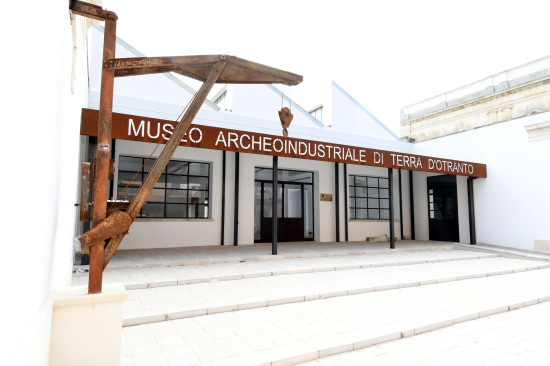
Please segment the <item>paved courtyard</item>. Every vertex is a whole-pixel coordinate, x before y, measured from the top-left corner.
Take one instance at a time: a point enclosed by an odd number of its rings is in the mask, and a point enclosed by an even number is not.
[[[104,273],[104,282],[123,282],[129,292],[125,305],[121,365],[280,365],[291,364],[330,365],[470,365],[475,364],[550,365],[550,256],[482,246],[475,247],[434,242],[398,241],[396,250],[390,250],[387,243],[279,243],[279,255],[272,257],[270,245],[130,251],[120,251]],[[87,275],[74,273],[73,285],[87,284]]]

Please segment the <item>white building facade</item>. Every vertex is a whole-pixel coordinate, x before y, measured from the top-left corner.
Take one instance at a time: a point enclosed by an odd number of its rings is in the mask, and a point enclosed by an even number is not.
[[[401,140],[333,81],[321,104],[324,124],[271,85],[225,85],[211,99],[220,104],[204,103],[183,145],[179,147],[144,208],[121,245],[119,250],[214,245],[247,245],[271,241],[272,178],[273,156],[278,155],[279,182],[278,205],[280,211],[278,241],[363,241],[368,237],[390,235],[390,187],[388,167],[403,168],[402,172],[395,168],[391,181],[393,196],[394,236],[398,238],[413,238],[415,231],[419,239],[428,239],[427,219],[417,219],[412,228],[410,182],[422,181],[417,171],[410,177],[407,169],[426,170],[431,163],[433,171],[448,171],[442,159],[435,168],[435,160],[416,163],[407,156],[415,154],[414,145]],[[115,79],[113,130],[119,129],[120,133],[113,132],[115,173],[110,195],[112,199],[131,199],[162,146],[170,135],[169,121],[174,121],[194,94],[183,82],[168,74]],[[89,109],[97,110],[99,106],[99,85],[103,37],[101,28],[96,28],[93,35],[90,69]],[[468,208],[461,194],[460,202],[451,214],[465,216],[466,220],[458,220],[461,235],[453,240],[469,243]],[[277,113],[282,105],[290,107],[294,116],[288,139],[283,139]],[[117,57],[139,57],[143,55],[119,38],[117,45]],[[82,161],[89,161],[92,156],[85,151],[93,151],[93,136],[90,140],[92,148],[83,149]],[[88,110],[90,117],[83,118],[83,124],[92,123],[97,116]],[[453,174],[469,175],[468,168],[460,169]],[[217,135],[208,145],[205,141],[211,133]],[[459,187],[463,186],[466,178],[459,177]],[[87,135],[93,135],[94,128],[88,128]],[[346,147],[354,147],[346,157]],[[383,162],[382,151],[388,154]],[[413,211],[421,210],[422,204]]]

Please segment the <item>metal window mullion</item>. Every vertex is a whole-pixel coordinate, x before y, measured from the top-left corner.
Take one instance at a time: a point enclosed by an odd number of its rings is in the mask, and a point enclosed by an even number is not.
[[[190,173],[190,163],[188,163],[187,176],[187,186],[186,190],[187,198],[187,203],[185,209],[186,213],[186,217],[189,218],[189,206],[190,202],[189,201],[190,181],[190,177],[192,176]],[[194,218],[193,216],[192,218]]]
[[[164,185],[164,214],[164,218],[167,218],[167,164],[166,167],[164,169],[165,180]],[[161,175],[162,177],[162,174]]]
[[[304,218],[304,200],[305,202],[304,195],[304,184],[302,184],[304,183],[300,184],[300,189],[302,193],[301,192],[302,204],[302,219],[306,220]],[[305,225],[305,220],[304,223]]]
[[[381,213],[381,193],[380,180],[383,178],[378,177],[378,196],[378,208],[379,214],[378,219],[381,220],[382,220]]]
[[[284,209],[285,211],[285,196],[284,183],[278,183],[277,185],[281,184],[282,188],[281,201],[282,199],[281,206],[282,209],[281,216],[282,214],[281,218],[285,218]],[[276,198],[278,198],[278,193],[275,194]],[[277,217],[278,219],[278,215],[277,213]],[[277,211],[278,213],[278,210]]]
[[[141,179],[140,188],[143,183],[144,178],[145,160],[145,158],[141,157],[142,165],[143,169],[141,169]],[[140,210],[139,215],[139,217],[143,217],[143,215],[142,210],[143,212],[143,206]]]

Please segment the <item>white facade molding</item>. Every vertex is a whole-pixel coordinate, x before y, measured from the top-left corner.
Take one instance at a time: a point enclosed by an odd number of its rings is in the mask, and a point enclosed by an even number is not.
[[[528,142],[539,142],[546,141],[550,140],[550,121],[546,122],[539,123],[535,124],[527,125],[526,124],[525,129],[527,132]]]

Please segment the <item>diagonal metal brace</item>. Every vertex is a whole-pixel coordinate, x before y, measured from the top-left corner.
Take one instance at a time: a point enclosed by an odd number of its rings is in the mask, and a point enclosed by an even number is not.
[[[181,140],[188,129],[213,86],[222,72],[226,64],[225,62],[218,62],[214,66],[209,74],[207,79],[203,84],[193,99],[189,107],[182,118],[178,123],[171,137],[167,143],[136,194],[130,203],[126,212],[133,221],[145,203],[162,173],[179,145]],[[115,253],[126,233],[122,233],[111,238],[105,250],[104,259],[104,268],[107,266],[110,260]]]

